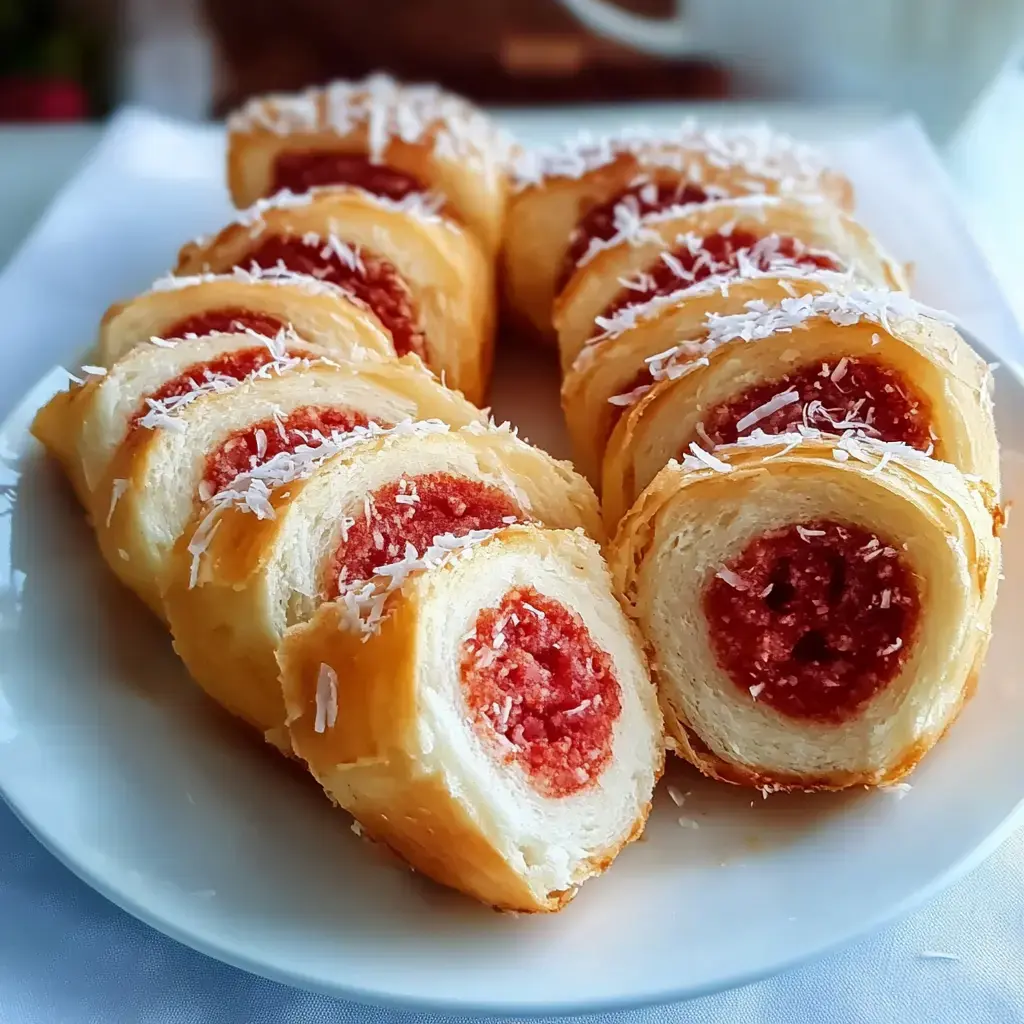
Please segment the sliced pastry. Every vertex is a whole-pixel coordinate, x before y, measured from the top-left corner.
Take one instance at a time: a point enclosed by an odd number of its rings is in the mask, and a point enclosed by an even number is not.
[[[185,406],[154,429],[137,431],[116,451],[99,492],[111,494],[107,510],[95,523],[102,552],[117,575],[161,615],[163,611],[162,595],[169,582],[172,550],[193,516],[202,514],[240,473],[248,472],[282,454],[315,446],[336,434],[372,426],[389,429],[402,422],[424,419],[460,427],[483,420],[483,414],[458,393],[443,387],[415,360],[301,364],[293,370],[262,376]]]
[[[503,250],[505,294],[511,309],[542,338],[554,341],[551,319],[553,302],[571,278],[579,261],[618,233],[624,220],[654,213],[681,213],[693,205],[737,195],[768,194],[819,196],[846,210],[852,205],[852,187],[843,176],[827,168],[818,151],[762,127],[701,128],[688,121],[674,131],[656,134],[642,130],[606,138],[581,137],[551,148],[524,151],[516,161]]]
[[[883,441],[899,441],[999,486],[999,456],[991,397],[992,375],[988,366],[951,325],[908,303],[901,295],[894,303],[883,293],[854,292],[849,295],[824,294],[787,302],[784,310],[770,307],[716,320],[702,341],[682,343],[678,352],[664,352],[648,364],[654,382],[623,407],[604,451],[602,470],[602,506],[606,521],[612,528],[665,463],[690,451],[691,443],[709,449],[758,433],[776,434],[788,430],[812,428],[835,434],[854,433]]]
[[[322,602],[347,595],[362,582],[407,558],[409,549],[422,553],[437,534],[463,535],[527,519],[556,527],[583,528],[600,538],[602,534],[596,499],[589,485],[568,466],[523,442],[507,429],[476,425],[454,432],[438,421],[403,422],[386,431],[352,431],[277,457],[239,476],[195,519],[177,544],[165,604],[178,651],[196,680],[214,699],[280,744],[284,715],[274,655],[285,629],[308,618]]]
[[[286,192],[256,205],[214,237],[187,244],[180,252],[176,275],[223,274],[233,269],[276,268],[308,275],[338,285],[367,305],[391,336],[397,354],[416,353],[448,384],[479,403],[485,393],[492,353],[495,314],[492,265],[477,240],[462,227],[439,216],[414,195],[396,202],[364,192],[327,190],[296,196]]]
[[[662,722],[637,635],[616,601],[598,545],[581,534],[524,527],[476,532],[459,540],[445,535],[347,599],[325,604],[309,623],[289,630],[279,655],[291,743],[333,800],[354,815],[364,833],[394,850],[418,871],[502,910],[558,911],[587,878],[601,873],[644,826],[663,761]]]
[[[744,279],[772,277],[785,278],[821,271],[842,272],[861,285],[906,290],[907,283],[902,268],[883,252],[870,234],[848,215],[820,199],[756,195],[709,202],[679,212],[672,210],[622,219],[614,236],[588,249],[555,304],[553,317],[564,371],[568,371],[584,345],[613,325],[647,316],[682,299],[728,299],[733,284]]]
[[[228,118],[228,182],[234,203],[242,208],[284,190],[299,194],[318,187],[352,186],[395,201],[426,192],[436,198],[446,214],[465,224],[492,253],[500,242],[506,197],[509,142],[485,114],[464,99],[432,85],[405,85],[379,74],[358,82],[338,81],[296,94],[277,94],[254,98]]]
[[[273,338],[247,331],[212,335],[195,339],[156,339],[135,347],[109,368],[90,367],[93,373],[88,380],[54,396],[37,414],[32,427],[33,434],[62,465],[83,505],[95,514],[95,498],[104,509],[109,495],[96,493],[117,450],[133,432],[165,425],[175,413],[204,396],[232,389],[253,375],[270,376],[295,367],[299,362],[325,358],[327,354],[286,331]]]
[[[394,357],[395,351],[391,337],[367,305],[351,293],[318,278],[272,268],[255,268],[252,272],[237,268],[231,273],[161,278],[146,293],[109,307],[100,325],[98,356],[102,365],[109,366],[132,348],[155,337],[175,339],[246,330],[273,337],[283,329],[292,329],[299,337],[332,353],[337,359],[370,354]]]
[[[668,730],[678,752],[705,773],[729,782],[772,788],[825,789],[893,783],[911,771],[948,728],[975,687],[989,638],[1000,565],[1000,514],[992,488],[906,445],[848,438],[809,438],[796,434],[733,445],[671,463],[660,472],[621,523],[610,554],[613,574],[647,642]]]

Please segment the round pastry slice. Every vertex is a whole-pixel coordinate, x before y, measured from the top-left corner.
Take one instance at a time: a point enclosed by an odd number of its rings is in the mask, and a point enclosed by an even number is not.
[[[417,354],[449,384],[479,403],[485,393],[492,352],[495,314],[492,265],[475,238],[458,225],[446,220],[410,198],[397,203],[360,191],[320,191],[297,196],[286,192],[258,204],[212,239],[188,243],[180,253],[176,274],[223,273],[233,268],[278,267],[320,278],[344,288],[366,304],[391,335],[397,354]]]
[[[474,538],[475,545],[453,550],[444,537],[398,581],[394,576],[375,627],[342,601],[324,605],[309,624],[289,630],[279,656],[292,745],[333,800],[354,815],[366,835],[389,846],[419,872],[499,909],[530,912],[560,910],[583,881],[604,871],[624,845],[641,834],[663,763],[661,718],[636,634],[616,601],[597,545],[578,533],[515,527]]]
[[[627,319],[637,307],[647,316],[684,298],[724,295],[737,279],[799,276],[819,270],[845,273],[862,285],[907,290],[905,273],[880,247],[861,225],[829,203],[816,199],[758,195],[709,202],[683,211],[656,212],[643,217],[623,215],[612,238],[592,244],[556,301],[553,316],[564,372],[569,369],[586,342],[614,323]]]
[[[671,458],[679,458],[695,444],[707,450],[756,434],[775,434],[794,429],[842,434],[851,431],[874,439],[904,443],[999,487],[999,457],[991,398],[992,376],[988,366],[950,325],[899,303],[897,309],[869,302],[867,293],[855,293],[852,297],[820,295],[789,303],[783,320],[774,309],[719,321],[698,348],[673,365],[671,355],[651,365],[661,378],[621,413],[602,458],[602,506],[606,523],[612,527]]]
[[[254,274],[237,267],[233,273],[218,275],[208,274],[184,277],[167,276],[154,283],[150,290],[132,299],[109,307],[101,322],[99,338],[99,360],[108,367],[130,349],[153,338],[182,338],[249,329],[271,337],[289,327],[300,337],[339,358],[373,354],[385,357],[396,354],[391,338],[366,304],[336,286],[306,275],[257,268]]]
[[[353,186],[397,202],[415,194],[430,193],[444,201],[446,213],[465,224],[492,253],[500,243],[507,192],[506,168],[509,142],[485,114],[465,100],[433,85],[403,85],[379,73],[359,82],[338,81],[297,94],[273,95],[252,99],[228,119],[228,182],[234,204],[243,208],[283,190],[298,194],[320,187]]]
[[[248,331],[213,335],[198,339],[160,339],[134,348],[102,374],[55,396],[36,416],[31,431],[63,466],[83,504],[95,515],[97,498],[105,516],[108,494],[95,494],[117,449],[133,431],[166,425],[174,414],[201,397],[233,388],[254,374],[268,376],[293,368],[301,361],[325,357],[323,352],[285,331],[273,339]]]
[[[586,253],[617,234],[624,218],[636,218],[655,212],[680,213],[694,205],[730,196],[761,193],[820,196],[847,210],[852,204],[852,187],[844,177],[825,167],[821,155],[811,148],[762,127],[702,129],[688,121],[675,131],[656,135],[642,131],[606,138],[581,137],[553,148],[523,152],[514,168],[513,193],[507,215],[504,248],[504,283],[509,306],[542,338],[555,341],[551,324],[552,304]]]
[[[274,656],[286,628],[308,618],[323,600],[331,600],[385,566],[403,560],[409,545],[422,552],[437,534],[463,535],[528,518],[553,527],[582,527],[601,537],[601,524],[593,491],[570,467],[521,441],[506,429],[475,426],[453,433],[436,421],[400,424],[382,436],[345,435],[293,455],[281,455],[239,478],[213,502],[213,510],[192,525],[178,543],[165,602],[177,650],[200,685],[220,703],[280,743],[284,718]]]
[[[763,444],[720,448],[710,461],[691,457],[663,468],[621,524],[610,554],[614,575],[647,641],[669,732],[679,753],[705,773],[728,782],[774,788],[825,789],[893,783],[908,773],[942,736],[974,689],[988,642],[1000,565],[999,512],[991,487],[906,446],[848,438],[795,442],[780,437]]]
[[[651,372],[660,373],[661,357],[665,352],[689,351],[681,347],[691,342],[695,350],[706,341],[710,324],[732,323],[731,317],[748,315],[752,303],[758,308],[779,309],[785,301],[800,301],[801,297],[856,289],[856,281],[849,275],[820,270],[790,276],[739,278],[724,289],[701,290],[666,305],[659,296],[642,306],[626,308],[609,321],[603,331],[582,348],[562,382],[561,400],[577,466],[596,486],[600,483],[602,454],[622,411],[642,396],[655,380]]]
[[[137,431],[117,451],[97,492],[111,495],[105,516],[95,518],[101,550],[116,574],[162,616],[162,594],[167,585],[173,547],[191,519],[242,473],[300,447],[313,446],[337,433],[375,424],[385,429],[410,420],[434,420],[457,427],[483,422],[483,413],[456,392],[441,386],[415,359],[399,361],[302,365],[295,371],[261,377],[182,408],[171,423],[153,430]]]

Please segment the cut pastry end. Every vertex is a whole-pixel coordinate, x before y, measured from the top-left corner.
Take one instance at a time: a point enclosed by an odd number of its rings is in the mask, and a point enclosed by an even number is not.
[[[354,815],[366,834],[392,848],[416,870],[499,909],[530,912],[561,909],[584,880],[605,870],[623,846],[641,834],[663,762],[661,718],[637,637],[616,600],[597,545],[579,533],[510,526],[411,575],[389,594],[378,632],[362,630],[341,602],[325,605],[309,623],[289,631],[279,654],[291,742],[331,798]]]
[[[358,82],[337,81],[296,94],[256,97],[229,118],[228,182],[234,203],[243,208],[284,189],[301,194],[312,188],[356,187],[398,203],[414,198],[434,200],[450,215],[468,225],[492,253],[500,241],[507,187],[506,165],[510,141],[489,117],[466,100],[432,85],[408,85],[379,74]]]
[[[660,472],[624,519],[610,550],[613,574],[647,642],[671,741],[681,755],[710,776],[745,785],[800,789],[830,789],[895,782],[912,770],[951,724],[975,685],[988,644],[1000,562],[997,529],[1001,520],[992,488],[903,445],[793,438],[719,448],[712,456],[671,463]]]

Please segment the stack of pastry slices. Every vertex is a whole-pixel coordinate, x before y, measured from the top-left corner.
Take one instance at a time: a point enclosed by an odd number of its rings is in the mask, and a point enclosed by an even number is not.
[[[912,301],[905,273],[851,216],[852,187],[804,146],[757,131],[700,131],[688,124],[674,134],[589,139],[519,156],[506,229],[505,278],[508,303],[539,337],[558,344],[563,372],[562,401],[578,467],[600,491],[616,588],[644,635],[672,748],[709,776],[763,788],[825,789],[894,783],[908,773],[948,727],[974,686],[989,638],[999,567],[999,455],[993,422],[990,369],[943,314]]]
[[[66,471],[112,571],[166,622],[189,673],[213,699],[307,769],[363,831],[430,876],[503,910],[556,910],[643,830],[667,743],[708,775],[747,785],[821,789],[895,781],[934,743],[968,694],[986,647],[998,569],[998,464],[987,368],[945,318],[910,300],[904,273],[850,215],[852,187],[804,146],[759,129],[633,134],[530,152],[511,145],[478,109],[440,89],[375,78],[251,102],[229,120],[228,186],[241,213],[214,236],[185,244],[173,272],[103,317],[95,366],[40,411],[33,430]],[[501,269],[507,318],[560,350],[564,409],[580,474],[485,417]]]

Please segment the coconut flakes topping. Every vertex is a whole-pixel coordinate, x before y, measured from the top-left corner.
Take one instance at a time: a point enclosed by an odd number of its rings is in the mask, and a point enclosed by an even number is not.
[[[315,732],[322,733],[328,728],[332,728],[336,723],[338,708],[337,681],[337,675],[334,669],[326,664],[321,663],[318,674],[315,696],[315,706],[316,704],[314,727]]]
[[[396,138],[411,144],[431,142],[438,157],[474,162],[505,162],[512,143],[486,116],[464,100],[429,84],[400,84],[391,77],[377,73],[359,82],[340,81],[294,94],[276,94],[251,100],[228,118],[229,130],[239,132],[262,129],[282,135],[306,132],[330,132],[343,136],[365,128],[371,161],[381,163],[390,142]]]
[[[703,181],[705,167],[738,167],[749,175],[751,190],[764,190],[764,180],[773,182],[783,193],[813,191],[823,170],[823,160],[818,150],[762,125],[727,127],[700,126],[693,119],[686,119],[675,129],[657,131],[640,125],[603,138],[584,132],[553,146],[536,148],[522,152],[513,163],[514,182],[520,190],[556,177],[579,178],[626,155],[633,155],[643,167],[667,167],[696,182]]]
[[[223,393],[255,380],[278,376],[315,365],[335,365],[330,359],[313,359],[303,356],[288,356],[287,345],[300,340],[291,328],[282,329],[273,339],[247,328],[237,333],[247,335],[268,349],[271,359],[242,378],[237,378],[204,370],[203,381],[190,380],[189,390],[165,399],[145,398],[147,411],[138,421],[138,426],[144,429],[167,429],[181,432],[187,429],[186,423],[175,415],[184,408],[205,395]]]
[[[688,339],[645,360],[653,380],[677,379],[706,364],[709,354],[723,345],[735,341],[751,342],[765,339],[778,333],[786,333],[814,318],[824,317],[838,326],[849,326],[864,321],[876,322],[891,334],[896,329],[893,322],[906,321],[921,323],[928,318],[950,324],[949,315],[916,302],[904,293],[880,289],[855,289],[849,292],[832,292],[784,298],[775,306],[763,300],[752,300],[746,303],[747,312],[727,315],[709,313],[705,319],[706,335],[700,339]],[[627,308],[624,313],[631,324],[641,315],[642,307]],[[842,378],[847,360],[842,360],[830,376]],[[616,404],[628,404],[623,396],[614,396]]]
[[[110,502],[105,524],[108,528],[111,524],[114,512],[119,501],[129,486],[129,480],[122,478],[118,478],[113,481],[111,490]]]
[[[327,460],[363,442],[374,439],[449,432],[448,424],[436,419],[417,421],[406,419],[387,429],[371,421],[367,426],[355,426],[351,431],[334,431],[328,437],[314,431],[314,443],[298,445],[294,450],[286,450],[238,475],[223,489],[208,500],[208,511],[197,527],[188,547],[192,559],[190,587],[194,587],[198,579],[199,563],[221,521],[220,516],[230,509],[252,514],[261,519],[274,519],[276,514],[270,497],[276,489],[298,481],[307,479]]]
[[[428,547],[420,554],[411,542],[406,543],[403,557],[395,562],[378,567],[370,579],[342,583],[337,601],[341,611],[342,628],[362,635],[364,641],[379,631],[381,624],[386,617],[385,606],[388,596],[400,588],[412,574],[433,569],[455,558],[464,558],[472,556],[474,548],[499,532],[498,528],[486,530],[474,530],[459,536],[449,533],[435,536]]]
[[[644,302],[625,306],[608,316],[597,316],[594,322],[599,331],[586,344],[591,345],[608,338],[617,338],[645,320],[656,318],[663,310],[676,306],[685,299],[718,291],[727,291],[730,284],[740,280],[767,278],[779,279],[781,286],[793,279],[819,283],[831,290],[844,289],[851,286],[854,279],[852,271],[841,272],[824,270],[805,264],[798,264],[785,257],[777,256],[770,257],[764,270],[742,250],[736,268],[712,274],[696,282],[681,276],[681,287],[669,293],[655,296]]]
[[[768,417],[791,404],[799,402],[800,396],[796,388],[792,388],[777,394],[738,420],[736,424],[737,432],[742,433],[763,419]]]

